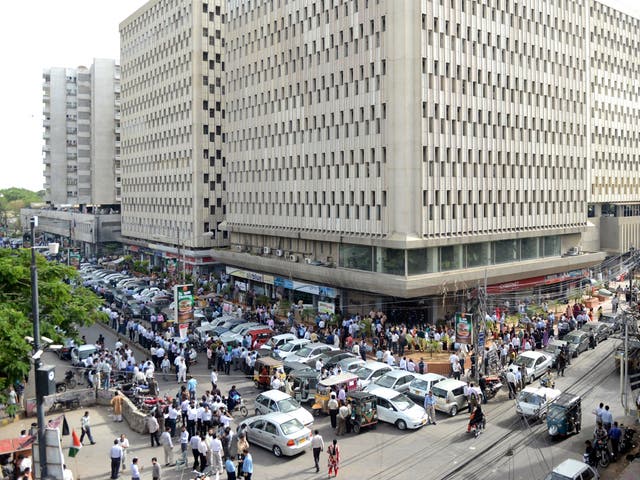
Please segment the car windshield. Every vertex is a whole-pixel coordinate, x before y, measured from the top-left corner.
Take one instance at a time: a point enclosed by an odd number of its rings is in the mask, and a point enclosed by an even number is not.
[[[287,343],[280,347],[280,350],[285,352],[289,352],[293,350],[295,344],[293,343]]]
[[[396,381],[394,377],[386,375],[383,375],[383,376],[379,378],[374,382],[375,384],[383,387],[392,388]]]
[[[299,403],[295,399],[291,398],[287,398],[277,402],[278,410],[283,413],[287,413],[292,412],[299,409],[300,407]]]
[[[578,336],[568,335],[570,336],[565,337],[565,340],[573,344],[579,344],[580,342],[580,337]]]
[[[232,328],[230,331],[234,333],[238,333],[243,330],[244,327],[245,329],[245,326],[241,324],[239,324]]]
[[[300,357],[308,357],[312,354],[313,350],[313,348],[309,347],[304,347],[300,349],[297,354]]]
[[[517,401],[523,403],[530,404],[538,406],[543,403],[543,397],[537,394],[537,393],[525,391],[521,391],[518,395]]]
[[[290,435],[295,433],[303,429],[304,427],[298,419],[293,418],[279,425],[284,435]]]
[[[552,403],[549,407],[547,415],[547,419],[557,421],[565,419],[566,414],[566,409],[562,406]]]
[[[535,362],[535,359],[527,356],[520,356],[515,360],[515,364],[519,366],[523,366],[529,368],[533,366]]]
[[[368,379],[371,375],[373,371],[369,368],[365,367],[362,367],[355,371],[355,374],[360,378],[358,379],[364,380]]]
[[[408,397],[403,394],[399,394],[390,400],[399,411],[405,411],[411,408],[414,404]]]
[[[419,379],[415,379],[410,383],[410,387],[421,390],[427,390],[429,385],[427,381]]]

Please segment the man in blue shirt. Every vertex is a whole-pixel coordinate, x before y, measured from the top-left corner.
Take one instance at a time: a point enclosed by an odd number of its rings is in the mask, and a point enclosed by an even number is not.
[[[618,427],[618,422],[614,422],[613,425],[609,431],[609,437],[611,441],[612,452],[614,458],[617,458],[619,453],[619,446],[620,440],[622,436],[622,430]]]
[[[191,376],[188,381],[187,384],[187,388],[189,392],[190,397],[191,401],[196,399],[197,381],[194,377]]]
[[[435,396],[434,398],[433,393],[431,389],[425,397],[424,404],[424,408],[426,412],[429,424],[436,425],[435,406],[436,402]]]
[[[252,457],[247,448],[243,449],[243,455],[244,457],[242,465],[242,472],[244,476],[245,480],[251,480],[253,472],[253,466]]]

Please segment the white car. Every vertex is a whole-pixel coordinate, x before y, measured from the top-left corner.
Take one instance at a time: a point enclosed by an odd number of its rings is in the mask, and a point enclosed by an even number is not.
[[[406,393],[412,380],[414,380],[416,374],[405,370],[396,369],[387,372],[365,387],[364,390],[369,392],[382,387],[389,388],[402,393]]]
[[[276,350],[272,351],[272,356],[281,358],[279,359],[284,359],[290,356],[296,354],[300,350],[307,345],[311,343],[311,341],[307,339],[294,339],[278,347]]]
[[[568,459],[553,469],[552,473],[550,473],[544,480],[596,480],[600,479],[600,475],[596,469],[583,462],[572,459]]]
[[[293,340],[296,340],[297,338],[294,334],[290,333],[285,333],[283,334],[275,335],[265,344],[260,349],[265,351],[274,349],[276,346],[279,347]]]
[[[256,415],[265,414],[272,412],[276,412],[285,413],[299,420],[304,425],[309,427],[313,424],[314,418],[312,414],[299,404],[300,403],[288,394],[281,391],[272,389],[259,394],[255,401],[255,409]]]
[[[363,389],[372,382],[386,373],[391,371],[392,367],[385,363],[369,360],[362,366],[353,372],[359,377],[358,383],[359,387]]]
[[[408,394],[418,398],[423,402],[425,397],[435,384],[447,379],[444,376],[433,373],[428,373],[424,374],[415,374],[414,379],[410,383],[408,387]]]
[[[423,407],[417,405],[405,395],[394,390],[382,387],[375,389],[370,393],[376,396],[377,404],[377,412],[379,420],[395,425],[399,430],[412,429],[416,429],[425,425],[427,421],[427,415]]]
[[[254,417],[244,421],[247,425],[247,435],[249,443],[261,446],[272,451],[275,456],[279,457],[283,455],[290,456],[300,453],[307,449],[311,448],[311,430],[303,425],[301,422],[289,415],[282,413],[271,413]]]
[[[322,343],[309,343],[295,353],[286,357],[285,359],[285,363],[291,363],[296,362],[305,363],[318,357],[325,352],[339,349],[335,346]]]
[[[560,390],[543,387],[538,387],[528,386],[519,392],[516,398],[516,412],[524,417],[528,417],[536,419],[541,419],[545,417],[550,403],[561,394]]]
[[[524,382],[529,383],[543,375],[552,365],[553,359],[545,354],[538,351],[525,351],[518,356],[512,365],[507,368],[515,373],[517,367],[521,367]]]

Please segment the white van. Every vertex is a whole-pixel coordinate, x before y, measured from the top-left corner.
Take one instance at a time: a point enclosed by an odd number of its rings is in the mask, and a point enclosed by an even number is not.
[[[436,399],[435,409],[448,414],[451,416],[455,416],[459,411],[468,405],[468,400],[464,394],[466,383],[455,379],[446,379],[432,387],[433,394]]]
[[[528,417],[536,419],[543,419],[547,413],[549,404],[562,393],[560,390],[543,387],[539,387],[527,386],[518,393],[516,400],[516,412],[524,417]]]

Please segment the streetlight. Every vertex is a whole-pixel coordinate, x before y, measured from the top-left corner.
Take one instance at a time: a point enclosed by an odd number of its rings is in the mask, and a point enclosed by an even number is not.
[[[42,365],[41,359],[42,351],[40,329],[38,283],[38,277],[36,257],[36,250],[41,249],[47,249],[51,254],[56,255],[59,249],[59,243],[51,243],[44,247],[37,247],[35,244],[35,229],[38,225],[38,216],[33,216],[30,220],[31,246],[31,263],[30,267],[31,279],[33,330],[34,337],[33,342],[35,353],[33,357],[36,374]],[[37,407],[38,441],[39,457],[42,479],[47,478],[47,468],[45,436],[45,424],[43,400],[44,394],[42,390],[43,386],[36,378],[36,401]]]

